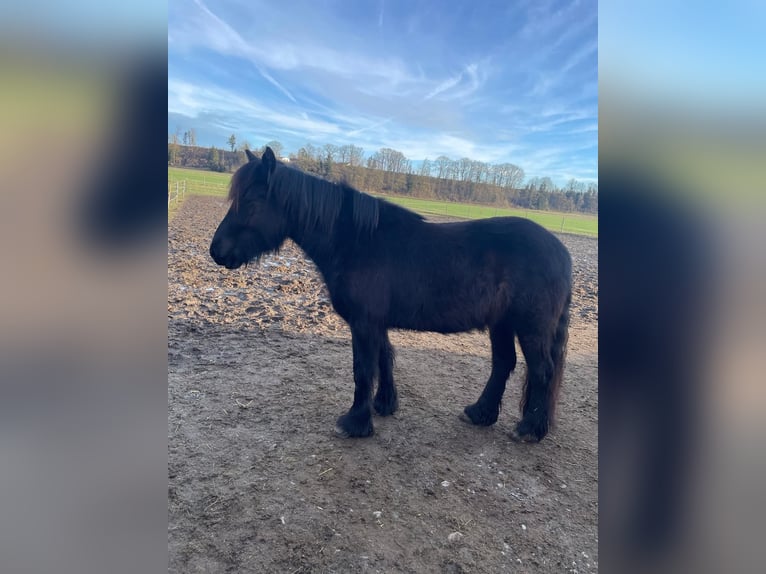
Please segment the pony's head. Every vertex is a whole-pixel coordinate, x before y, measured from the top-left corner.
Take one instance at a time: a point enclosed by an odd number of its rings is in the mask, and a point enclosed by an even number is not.
[[[226,215],[218,227],[211,242],[210,253],[216,263],[230,269],[235,269],[258,258],[265,253],[277,250],[287,237],[286,225],[281,210],[269,198],[270,183],[277,168],[277,160],[271,148],[267,147],[260,159],[248,150],[245,151],[249,161],[237,170],[232,179],[229,194],[231,205]]]

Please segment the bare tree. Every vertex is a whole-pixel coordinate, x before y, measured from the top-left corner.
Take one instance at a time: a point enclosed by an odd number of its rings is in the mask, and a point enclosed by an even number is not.
[[[538,189],[540,191],[548,193],[555,191],[555,185],[551,179],[551,178],[546,176],[541,179]]]
[[[537,191],[540,187],[541,181],[539,177],[531,177],[527,182],[525,186],[525,189],[532,191]]]
[[[515,189],[519,189],[522,185],[525,175],[524,170],[514,164],[508,163],[504,163],[494,166],[493,167],[493,177],[492,182],[496,185],[506,188]]]
[[[459,179],[459,167],[460,163],[459,160],[449,160],[447,168],[447,173],[445,177],[448,179],[452,179],[456,180]]]
[[[309,143],[302,147],[303,153],[299,152],[299,156],[303,156],[305,159],[318,160],[320,157],[320,150],[315,146]]]
[[[428,158],[424,159],[420,167],[419,174],[420,176],[429,177],[431,174],[431,162]]]
[[[411,163],[402,152],[395,150],[389,150],[390,162],[390,171],[397,173],[410,173],[411,169]]]
[[[449,171],[451,162],[450,158],[442,155],[436,158],[435,162],[437,174],[437,178],[444,179],[449,176]]]
[[[517,189],[521,186],[523,181],[525,177],[525,173],[523,169],[518,166],[509,163],[504,165],[507,165],[508,174],[507,179],[507,187],[513,189]]]
[[[399,151],[389,148],[382,148],[373,155],[375,167],[382,170],[397,173],[409,173],[411,169],[411,162]]]
[[[357,146],[351,145],[349,152],[349,164],[352,166],[361,166],[364,158],[364,152],[363,148]]]
[[[338,146],[331,144],[326,144],[323,148],[324,154],[325,159],[333,162],[337,161],[338,151],[339,150]]]
[[[229,145],[232,152],[235,150],[236,144],[236,138],[235,134],[231,134],[227,141]]]
[[[488,165],[480,161],[472,160],[470,164],[469,173],[469,180],[475,183],[482,183],[486,182],[487,178],[488,170]]]
[[[338,147],[338,153],[337,151],[338,158],[338,162],[342,164],[350,164],[350,151],[351,145],[345,145]]]
[[[566,191],[571,192],[577,192],[580,187],[580,183],[574,178],[572,178],[567,182],[566,187]]]
[[[168,139],[169,143],[168,150],[168,161],[169,165],[175,165],[178,163],[179,155],[179,140],[178,131],[175,132],[177,133],[169,134]]]

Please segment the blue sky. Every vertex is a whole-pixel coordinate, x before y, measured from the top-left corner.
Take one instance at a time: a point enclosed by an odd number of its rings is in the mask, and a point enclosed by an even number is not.
[[[224,147],[231,132],[256,147],[278,139],[290,153],[307,143],[362,146],[367,156],[382,147],[396,148],[413,161],[444,155],[454,159],[465,157],[492,163],[512,162],[525,170],[527,177],[548,176],[561,186],[571,177],[584,181],[597,181],[598,130],[597,87],[598,35],[597,2],[593,0],[544,1],[350,1],[170,0],[168,12],[168,131],[196,129],[198,144]]]

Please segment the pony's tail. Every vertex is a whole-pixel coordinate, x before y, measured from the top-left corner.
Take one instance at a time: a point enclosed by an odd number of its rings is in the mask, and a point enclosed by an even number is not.
[[[555,415],[557,401],[562,381],[567,349],[568,335],[570,319],[570,308],[572,295],[570,289],[563,309],[558,321],[551,346],[551,357],[553,364],[553,372],[551,380],[548,397],[548,407],[549,417],[552,422]]]

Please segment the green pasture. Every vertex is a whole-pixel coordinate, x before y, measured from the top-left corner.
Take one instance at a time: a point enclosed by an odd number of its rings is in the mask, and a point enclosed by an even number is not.
[[[186,189],[188,194],[219,196],[227,196],[229,184],[231,178],[231,174],[200,170],[182,168],[168,167],[168,180],[169,186],[174,185],[176,181],[186,181]]]
[[[466,204],[378,194],[375,195],[424,215],[441,215],[469,219],[476,219],[500,216],[517,216],[532,220],[553,231],[592,236],[598,236],[598,217],[579,214],[506,208],[474,204]],[[231,174],[191,169],[168,167],[168,183],[170,188],[177,181],[186,181],[186,194],[206,195],[223,197],[227,195]],[[169,210],[174,211],[172,204]]]
[[[469,219],[477,219],[501,216],[514,216],[527,218],[538,223],[544,227],[554,231],[593,236],[598,236],[598,217],[579,214],[506,208],[475,204],[467,204],[387,195],[373,194],[392,202],[425,215],[441,215]]]

